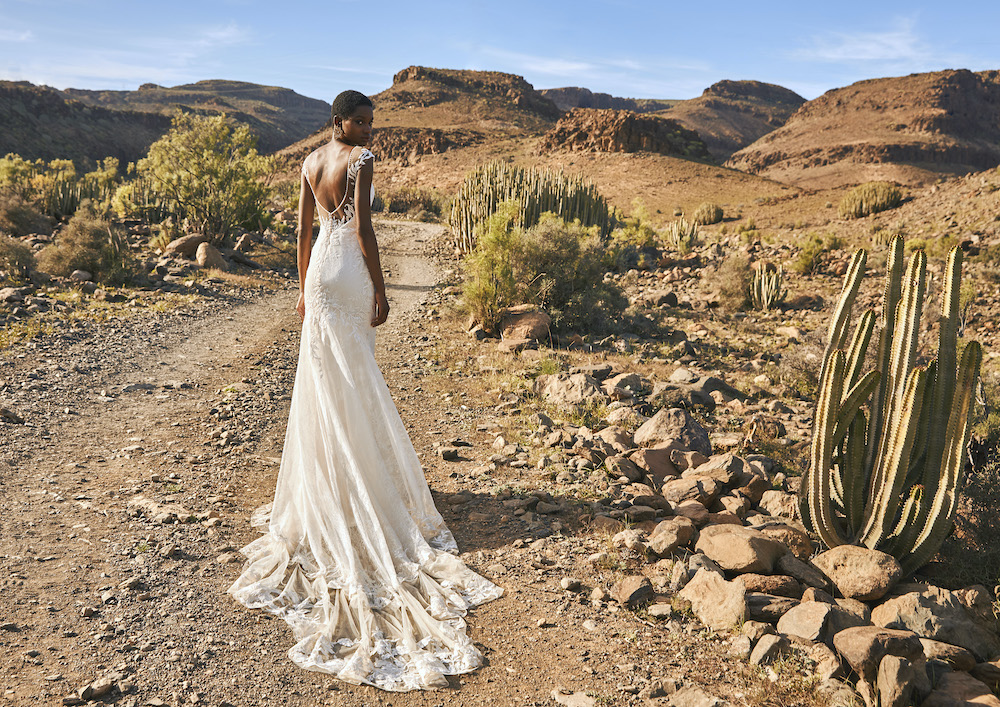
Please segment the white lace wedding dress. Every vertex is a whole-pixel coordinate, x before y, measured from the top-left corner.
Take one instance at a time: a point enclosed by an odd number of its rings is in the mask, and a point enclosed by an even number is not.
[[[457,556],[456,542],[434,505],[418,459],[374,357],[373,286],[361,252],[351,197],[345,197],[343,220],[319,206],[321,229],[312,251],[305,284],[305,312],[296,377],[282,458],[273,503],[255,511],[251,522],[267,533],[241,550],[248,560],[240,576],[228,590],[244,606],[263,609],[285,618],[298,641],[288,653],[301,668],[329,673],[345,681],[396,691],[447,687],[445,676],[469,672],[480,666],[482,658],[466,633],[463,617],[468,608],[499,597],[503,590],[467,568]],[[351,195],[359,168],[374,156],[366,149],[350,166],[347,193]]]

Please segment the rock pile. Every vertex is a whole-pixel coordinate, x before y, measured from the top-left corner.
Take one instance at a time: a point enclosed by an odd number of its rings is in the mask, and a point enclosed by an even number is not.
[[[625,110],[605,110],[578,108],[567,112],[550,131],[545,134],[539,146],[540,151],[563,150],[597,152],[630,152],[645,151],[706,161],[713,161],[705,144],[696,132],[685,128],[675,121]]]
[[[832,692],[845,689],[842,681],[850,677],[867,705],[958,704],[956,694],[977,694],[978,704],[1000,704],[989,692],[1000,676],[1000,638],[991,609],[991,596],[984,586],[952,591],[926,584],[900,584],[899,562],[883,552],[846,545],[817,554],[810,536],[795,517],[797,503],[767,457],[756,455],[714,454],[707,431],[682,407],[658,411],[632,434],[614,424],[594,433],[584,428],[569,430],[542,419],[538,431],[547,447],[564,447],[576,455],[569,465],[579,470],[600,469],[612,479],[612,498],[592,504],[591,528],[611,535],[613,546],[647,559],[648,573],[626,576],[609,589],[612,598],[631,610],[649,605],[650,616],[669,616],[680,600],[711,630],[738,630],[732,644],[734,653],[764,666],[795,649],[804,653]],[[537,393],[548,400],[569,404],[620,389],[642,388],[642,381],[619,376],[601,382],[588,371],[538,376]],[[559,512],[559,504],[537,502],[534,513]]]

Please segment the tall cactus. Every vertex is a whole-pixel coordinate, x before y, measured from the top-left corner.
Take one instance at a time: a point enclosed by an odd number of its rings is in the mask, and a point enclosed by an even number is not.
[[[970,341],[959,359],[957,330],[961,251],[954,247],[947,262],[936,359],[923,368],[916,365],[918,338],[925,293],[926,256],[918,250],[903,275],[903,238],[895,237],[890,246],[875,369],[861,375],[867,349],[875,329],[875,311],[869,310],[861,317],[848,346],[849,317],[864,274],[866,253],[859,249],[852,260],[833,321],[822,366],[820,394],[814,424],[810,467],[802,486],[802,514],[827,546],[856,543],[894,555],[907,575],[927,563],[939,549],[952,525],[962,483],[965,454],[971,429],[972,402],[982,358],[981,345]]]
[[[754,270],[749,287],[750,291],[750,301],[753,308],[758,310],[769,311],[785,300],[786,292],[782,286],[783,272],[780,265],[776,266],[770,263],[758,263]]]
[[[454,235],[456,248],[466,253],[475,247],[474,228],[485,221],[506,201],[517,201],[519,214],[519,226],[526,228],[536,224],[543,213],[552,212],[565,220],[579,220],[585,226],[598,226],[602,237],[611,231],[613,219],[606,202],[592,182],[558,173],[530,168],[526,169],[501,161],[493,161],[482,165],[467,176],[451,204],[449,223]]]

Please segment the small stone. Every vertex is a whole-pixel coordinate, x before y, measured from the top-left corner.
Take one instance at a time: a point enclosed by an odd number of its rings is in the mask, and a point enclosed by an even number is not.
[[[459,451],[458,447],[448,446],[438,448],[438,452],[442,460],[447,461],[457,461],[460,459],[459,455]]]
[[[786,637],[778,635],[764,635],[759,640],[750,655],[750,663],[758,665],[766,665],[771,663],[781,656],[787,653],[790,649],[790,645],[789,641]]]
[[[745,635],[735,636],[729,648],[729,653],[734,656],[742,660],[747,660],[751,655],[753,644],[750,638]]]
[[[579,579],[572,577],[563,577],[560,581],[560,586],[565,590],[575,592],[579,591],[581,587],[581,583]]]
[[[598,630],[598,625],[595,621],[591,619],[586,619],[582,624],[583,628],[588,631],[593,632]]]
[[[613,585],[610,593],[611,597],[627,608],[633,609],[646,604],[652,599],[654,592],[652,585],[649,579],[641,575],[632,575],[624,578]]]

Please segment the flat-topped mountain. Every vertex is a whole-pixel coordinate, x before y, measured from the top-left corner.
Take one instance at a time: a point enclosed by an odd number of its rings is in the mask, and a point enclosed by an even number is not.
[[[558,119],[560,111],[552,101],[544,97],[520,76],[500,72],[453,70],[413,66],[396,73],[391,87],[373,96],[380,126],[391,127],[413,127],[447,129],[456,127],[507,132],[523,131],[542,132]]]
[[[144,84],[135,91],[94,91],[68,88],[62,93],[82,102],[107,108],[171,114],[178,108],[209,114],[225,113],[235,119],[249,124],[258,137],[258,147],[263,153],[278,150],[307,136],[330,120],[330,104],[324,101],[303,96],[290,89],[229,80],[206,80],[173,87],[165,87],[154,84]]]
[[[805,103],[805,99],[794,92],[781,86],[755,81],[726,81],[716,82],[696,98],[679,102],[658,114],[676,121],[699,134],[705,142],[713,156],[721,162],[729,158],[733,153],[783,125],[800,106]]]
[[[170,128],[170,117],[161,114],[128,110],[116,110],[92,105],[70,98],[53,88],[22,82],[0,81],[0,155],[15,153],[27,159],[70,159],[81,165],[108,157],[118,158],[122,166],[143,156],[151,144]]]
[[[541,95],[553,101],[560,110],[567,111],[573,108],[586,108],[627,110],[639,113],[653,112],[666,109],[681,101],[665,99],[646,99],[624,98],[601,92],[594,92],[586,88],[578,87],[563,87],[540,90]]]
[[[830,187],[881,179],[909,184],[924,183],[943,174],[962,174],[992,167],[1000,163],[1000,71],[949,70],[894,78],[871,79],[830,91],[801,107],[784,125],[733,155],[728,166],[796,185],[814,187]]]

